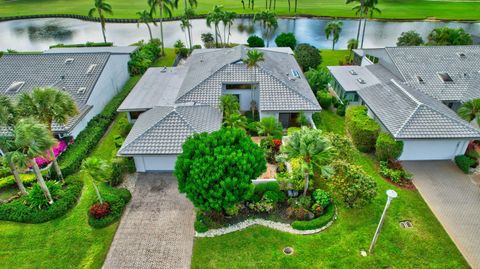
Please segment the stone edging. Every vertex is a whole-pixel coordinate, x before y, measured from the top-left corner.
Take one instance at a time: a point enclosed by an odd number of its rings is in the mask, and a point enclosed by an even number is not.
[[[195,237],[214,237],[238,231],[242,230],[254,225],[261,225],[276,230],[298,235],[306,235],[315,234],[323,231],[328,228],[334,223],[337,218],[337,213],[335,209],[335,213],[332,219],[326,224],[323,227],[311,230],[299,230],[295,229],[289,224],[271,221],[263,219],[249,219],[244,221],[227,227],[216,229],[212,229],[207,231],[203,233],[195,232]]]

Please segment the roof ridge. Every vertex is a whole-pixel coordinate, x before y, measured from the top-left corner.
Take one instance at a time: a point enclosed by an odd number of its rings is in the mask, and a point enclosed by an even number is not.
[[[389,80],[406,95],[411,99],[418,105],[424,105],[424,103],[420,101],[410,93],[398,83],[393,79]]]
[[[399,67],[389,51],[389,50],[387,47],[383,49],[386,51],[386,52],[391,61],[398,72],[402,77],[404,81],[408,81],[407,80],[405,76],[401,71]],[[388,69],[388,68],[384,66],[384,67]],[[377,63],[380,64],[382,63]]]
[[[178,111],[177,110],[178,107],[174,107],[173,113],[174,112],[186,123],[188,127],[196,133],[200,133],[200,131],[195,128],[195,127],[191,125],[189,121],[185,118],[183,114],[182,114]],[[186,107],[188,106],[184,106],[182,107]]]
[[[400,128],[397,131],[394,135],[394,137],[398,137],[399,135],[410,121],[413,117],[418,111],[421,106],[422,105],[417,104],[417,107],[415,109],[404,122]]]

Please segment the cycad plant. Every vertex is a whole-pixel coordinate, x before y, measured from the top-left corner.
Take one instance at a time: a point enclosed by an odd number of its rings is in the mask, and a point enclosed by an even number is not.
[[[87,177],[90,179],[94,187],[99,202],[103,205],[104,201],[100,193],[98,186],[99,183],[104,182],[107,178],[110,172],[110,166],[107,161],[99,159],[94,157],[86,158],[82,163],[81,168],[81,172],[82,176]]]
[[[469,122],[471,122],[476,119],[477,119],[477,124],[479,124],[480,126],[480,117],[479,119],[480,111],[480,99],[474,99],[464,103],[458,110],[457,112],[460,117]]]

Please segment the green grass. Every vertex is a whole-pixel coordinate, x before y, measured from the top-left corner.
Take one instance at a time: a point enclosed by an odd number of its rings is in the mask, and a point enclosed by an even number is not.
[[[321,65],[326,67],[327,66],[334,66],[339,65],[339,60],[345,61],[345,57],[349,55],[349,51],[347,50],[335,50],[333,51],[329,49],[322,49],[324,50],[319,50],[321,51],[322,61]]]
[[[382,14],[376,14],[374,18],[393,19],[420,19],[433,18],[455,20],[480,20],[480,5],[478,1],[474,0],[461,1],[445,0],[431,1],[433,0],[382,0],[378,6],[382,10]],[[76,1],[64,0],[18,0],[14,1],[6,0],[0,0],[0,16],[13,16],[39,14],[72,14],[87,15],[89,10],[93,5],[93,1],[89,0],[80,0]],[[298,0],[298,15],[307,15],[337,17],[354,17],[355,15],[352,9],[353,5],[346,5],[344,0]],[[149,8],[146,1],[110,0],[107,2],[112,5],[114,14],[108,17],[123,18],[136,18],[136,12]],[[250,9],[243,10],[240,0],[208,0],[204,1],[200,1],[197,9],[197,14],[205,14],[209,12],[215,4],[222,5],[229,10],[239,13],[252,13]],[[281,15],[290,16],[294,16],[293,9],[289,14],[288,9],[288,1],[282,1],[278,0],[276,12]],[[256,8],[255,12],[265,9],[265,2],[260,1],[256,1]],[[180,1],[179,9],[174,11],[174,15],[179,15],[183,10],[183,1]]]
[[[316,123],[316,127],[326,132],[331,132],[342,135],[345,135],[344,120],[333,112],[331,111],[325,110],[321,112],[323,113],[317,113],[314,117],[319,119]]]
[[[158,59],[152,66],[153,67],[157,67],[172,66],[175,60],[176,56],[173,48],[165,48],[165,56]]]
[[[378,195],[372,204],[362,209],[347,209],[339,206],[337,222],[325,231],[315,235],[297,236],[258,226],[241,231],[214,238],[196,238],[193,251],[192,268],[222,268],[228,265],[229,268],[416,268],[470,268],[417,191],[404,190],[389,184],[378,175],[376,164],[369,156],[358,153],[355,156],[355,162],[374,178],[378,185]],[[400,196],[393,201],[373,255],[366,257],[360,256],[360,250],[368,248],[386,200],[385,190],[394,189]],[[325,123],[318,126],[323,129],[328,126],[328,130],[343,134],[344,119],[329,112],[321,112]],[[401,229],[398,222],[403,220],[411,220],[414,226],[410,229]],[[282,253],[282,249],[290,245],[295,251],[293,255],[287,256]]]

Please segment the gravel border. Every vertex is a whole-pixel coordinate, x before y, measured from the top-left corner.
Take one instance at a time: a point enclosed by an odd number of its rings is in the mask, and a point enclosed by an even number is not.
[[[249,219],[244,221],[227,227],[216,229],[211,229],[203,233],[195,232],[195,237],[214,237],[242,230],[254,225],[261,225],[276,230],[298,235],[306,235],[315,234],[323,231],[330,227],[334,223],[337,218],[337,214],[335,211],[333,218],[325,225],[323,227],[311,230],[299,230],[295,229],[289,224],[277,222],[272,221],[259,218],[257,219]]]

